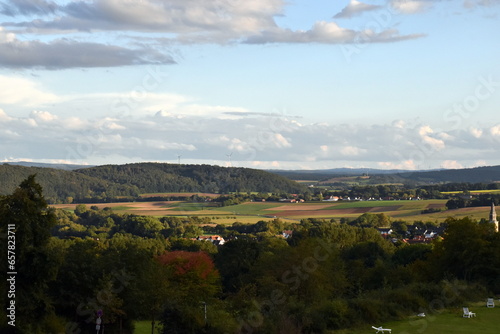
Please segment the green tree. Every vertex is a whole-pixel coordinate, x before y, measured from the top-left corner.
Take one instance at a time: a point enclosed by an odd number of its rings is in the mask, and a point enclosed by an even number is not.
[[[500,258],[497,253],[500,248],[499,243],[500,237],[494,231],[492,224],[481,224],[467,217],[460,219],[449,218],[445,221],[448,225],[441,242],[437,243],[434,254],[435,268],[439,273],[445,277],[451,276],[468,281],[479,281],[492,286],[497,285],[498,278],[500,275]]]
[[[8,254],[2,254],[3,268],[8,268],[12,272],[16,272],[15,279],[15,287],[16,327],[17,333],[41,333],[45,331],[44,327],[45,319],[53,314],[53,309],[51,301],[48,295],[48,283],[55,278],[57,270],[56,260],[52,257],[48,247],[51,236],[50,231],[56,224],[56,217],[53,209],[49,209],[42,193],[42,188],[35,180],[35,175],[31,175],[22,182],[12,195],[5,196],[0,201],[0,232],[4,235],[8,233],[10,237],[15,230],[15,239],[9,237],[9,247],[3,247],[2,252],[6,252],[7,248],[16,254],[14,262],[9,262],[9,268],[5,262]],[[7,281],[4,277],[2,285]],[[3,306],[1,312],[6,312]],[[4,314],[1,319],[6,319]]]

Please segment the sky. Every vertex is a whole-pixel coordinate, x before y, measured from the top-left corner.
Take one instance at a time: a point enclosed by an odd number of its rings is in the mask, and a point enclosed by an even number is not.
[[[326,169],[343,167],[389,169],[467,168],[500,164],[500,0],[203,0],[0,0],[0,162],[24,161],[97,165],[151,161],[190,164],[204,164],[265,169]]]

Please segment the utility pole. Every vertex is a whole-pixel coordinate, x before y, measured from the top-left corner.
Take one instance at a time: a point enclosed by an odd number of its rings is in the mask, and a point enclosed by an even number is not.
[[[204,300],[202,303],[204,307],[204,315],[205,327],[207,324],[207,304]]]

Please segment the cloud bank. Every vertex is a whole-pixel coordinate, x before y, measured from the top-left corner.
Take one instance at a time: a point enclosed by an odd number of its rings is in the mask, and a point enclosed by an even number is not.
[[[6,159],[29,157],[36,159],[49,159],[80,163],[94,164],[109,158],[111,151],[115,161],[126,162],[133,157],[133,161],[159,161],[176,162],[179,154],[186,161],[200,161],[224,164],[231,153],[232,165],[243,166],[278,167],[275,161],[281,161],[297,168],[329,167],[333,164],[358,167],[422,169],[457,165],[456,161],[463,161],[465,151],[469,160],[492,164],[497,162],[483,160],[485,156],[497,156],[500,152],[500,125],[481,128],[446,131],[435,130],[426,124],[407,124],[401,121],[385,124],[358,126],[346,124],[302,124],[284,113],[267,116],[259,115],[224,118],[222,112],[211,117],[204,116],[155,113],[134,118],[128,117],[101,117],[90,119],[78,117],[62,117],[46,111],[34,111],[24,117],[16,117],[0,109],[0,147]]]

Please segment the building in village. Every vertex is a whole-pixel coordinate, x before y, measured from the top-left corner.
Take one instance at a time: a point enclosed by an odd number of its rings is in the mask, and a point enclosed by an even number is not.
[[[495,207],[494,203],[492,200],[491,207],[489,217],[489,222],[493,224],[494,224],[496,233],[497,232],[499,232],[499,221],[498,223]]]

